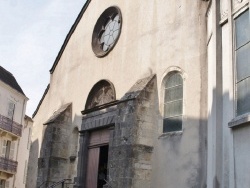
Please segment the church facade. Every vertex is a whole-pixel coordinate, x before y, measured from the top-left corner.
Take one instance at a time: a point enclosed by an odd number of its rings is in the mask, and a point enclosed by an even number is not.
[[[204,1],[200,0],[188,1],[161,0],[157,1],[107,0],[87,1],[66,38],[50,71],[51,75],[50,82],[33,116],[34,124],[28,171],[27,187],[47,187],[62,183],[79,188],[110,187],[114,188],[135,187],[180,188],[195,187],[249,187],[250,183],[247,176],[250,165],[248,161],[248,108],[248,69],[245,64],[249,62],[249,37],[248,33],[249,25],[249,0],[237,1],[224,0],[218,1]],[[235,72],[242,75],[236,79]]]

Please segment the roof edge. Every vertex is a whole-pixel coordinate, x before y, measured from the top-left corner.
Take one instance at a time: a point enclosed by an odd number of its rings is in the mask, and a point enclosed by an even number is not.
[[[41,99],[39,102],[39,103],[37,107],[32,116],[32,118],[34,118],[38,111],[46,95],[47,94],[50,87],[50,84],[48,84],[46,89],[45,90]]]
[[[62,46],[61,47],[60,51],[59,51],[57,56],[51,69],[50,70],[50,74],[53,74],[54,71],[64,51],[68,43],[68,41],[69,41],[77,26],[86,10],[91,1],[92,0],[87,0],[84,5],[77,17],[75,21],[67,35],[64,41]]]

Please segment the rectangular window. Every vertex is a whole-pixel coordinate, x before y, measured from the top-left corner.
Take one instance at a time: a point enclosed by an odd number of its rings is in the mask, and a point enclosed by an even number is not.
[[[237,115],[241,115],[250,112],[250,25],[249,10],[247,10],[237,18],[236,17],[235,23],[236,43],[235,47],[236,61],[236,84],[237,110]]]
[[[10,144],[10,150],[9,159],[15,160],[14,159],[15,145],[15,141],[12,141]]]
[[[31,128],[29,128],[28,138],[27,145],[27,146],[28,151],[30,147],[31,133]]]
[[[6,181],[2,179],[0,179],[0,188],[5,188],[5,185]]]
[[[15,108],[15,103],[11,101],[9,101],[8,105],[8,109],[7,116],[9,119],[13,120]]]
[[[23,179],[23,183],[26,184],[27,172],[27,159],[25,162],[24,175]]]
[[[5,181],[5,188],[9,188],[9,183],[10,185],[9,181]]]
[[[7,141],[6,144],[6,149],[5,158],[9,158],[10,156],[10,155],[11,141]]]
[[[2,143],[1,153],[1,157],[7,158],[10,159],[14,159],[14,151],[15,147],[15,143],[13,140],[12,142],[8,140],[3,140]]]

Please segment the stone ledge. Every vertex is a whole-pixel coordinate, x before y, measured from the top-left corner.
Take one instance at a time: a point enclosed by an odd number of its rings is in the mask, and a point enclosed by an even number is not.
[[[238,116],[230,121],[228,124],[228,127],[231,128],[235,128],[240,126],[245,125],[248,123],[250,124],[250,113],[246,113],[248,114],[244,114],[240,116]]]
[[[163,133],[157,138],[159,139],[167,137],[175,136],[179,136],[183,134],[183,130],[181,131],[176,131]]]

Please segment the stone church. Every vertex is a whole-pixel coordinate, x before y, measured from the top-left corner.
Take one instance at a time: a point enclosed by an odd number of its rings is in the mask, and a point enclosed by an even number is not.
[[[249,134],[250,90],[249,82],[250,68],[250,31],[249,0],[167,0],[87,0],[66,38],[50,71],[50,82],[33,116],[34,124],[29,162],[27,188],[35,188],[54,187],[62,184],[76,188],[216,188],[250,188]]]

